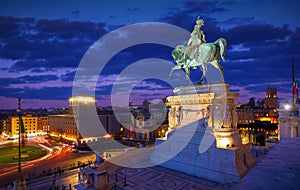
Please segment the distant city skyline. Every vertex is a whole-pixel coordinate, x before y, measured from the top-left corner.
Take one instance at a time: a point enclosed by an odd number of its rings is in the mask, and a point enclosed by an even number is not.
[[[247,103],[250,97],[264,98],[268,87],[277,88],[279,100],[291,102],[292,88],[291,61],[293,57],[295,62],[295,75],[300,75],[300,29],[299,16],[300,4],[297,0],[233,1],[170,1],[90,1],[86,3],[79,1],[52,2],[20,1],[19,0],[0,2],[0,109],[17,109],[17,97],[22,98],[22,108],[33,108],[68,107],[68,99],[72,94],[72,88],[74,77],[81,59],[91,45],[106,34],[120,27],[141,22],[158,22],[172,24],[192,32],[197,15],[204,19],[205,23],[202,29],[208,42],[213,41],[220,37],[226,38],[228,42],[225,63],[221,62],[225,70],[225,82],[229,83],[233,91],[241,93],[238,102]],[[141,59],[152,58],[160,58],[174,63],[171,56],[172,48],[150,44],[145,44],[128,48],[122,51],[110,60],[106,68],[99,76],[97,84],[96,97],[98,106],[109,106],[112,87],[116,79],[122,70],[132,63]],[[145,97],[151,101],[157,101],[172,94],[172,88],[164,82],[153,80],[141,81],[133,90],[130,98],[139,105]],[[192,72],[192,80],[195,84],[202,73],[199,69]]]

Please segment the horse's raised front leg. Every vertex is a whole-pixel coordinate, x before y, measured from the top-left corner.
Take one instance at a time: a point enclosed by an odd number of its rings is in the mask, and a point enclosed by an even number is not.
[[[173,67],[172,68],[169,74],[169,80],[173,79],[172,78],[172,74],[174,70],[181,69],[181,66],[177,65],[176,65]]]
[[[205,64],[201,64],[202,68],[202,73],[203,71],[202,76],[199,82],[198,83],[198,84],[202,84],[202,82],[206,76],[207,70],[207,65]]]

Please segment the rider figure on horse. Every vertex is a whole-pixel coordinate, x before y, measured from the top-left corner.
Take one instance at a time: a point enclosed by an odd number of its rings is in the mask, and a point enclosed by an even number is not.
[[[199,52],[197,51],[199,46],[204,43],[206,43],[205,35],[201,29],[201,28],[204,24],[204,20],[200,19],[200,17],[199,15],[196,21],[196,26],[195,24],[194,29],[190,35],[190,37],[187,44],[187,56],[188,58],[192,58],[198,56]]]

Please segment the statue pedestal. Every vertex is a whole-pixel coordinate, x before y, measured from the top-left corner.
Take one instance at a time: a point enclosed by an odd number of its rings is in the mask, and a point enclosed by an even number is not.
[[[174,90],[175,95],[167,98],[167,103],[170,108],[169,117],[169,128],[166,140],[157,140],[157,147],[151,157],[151,162],[167,168],[204,178],[222,183],[227,183],[238,182],[250,169],[256,163],[250,153],[250,144],[243,144],[236,128],[236,116],[234,108],[234,100],[238,97],[238,93],[230,92],[228,83],[219,83],[217,84],[200,85],[193,87],[181,87]]]

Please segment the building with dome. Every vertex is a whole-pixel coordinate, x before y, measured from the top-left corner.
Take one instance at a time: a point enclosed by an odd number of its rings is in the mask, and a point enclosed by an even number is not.
[[[146,98],[141,105],[142,106],[134,105],[133,106],[133,102],[129,102],[129,108],[131,113],[129,118],[130,118],[129,126],[130,128],[130,134],[129,134],[131,139],[139,141],[154,141],[155,137],[156,137],[155,133],[156,133],[153,127],[155,126],[155,120],[151,115],[149,108],[150,103]]]

